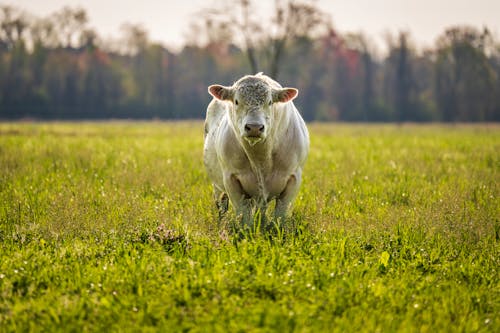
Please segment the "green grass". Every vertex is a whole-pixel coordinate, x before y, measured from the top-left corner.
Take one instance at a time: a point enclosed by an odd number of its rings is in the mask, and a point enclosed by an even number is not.
[[[295,226],[273,237],[257,233],[238,240],[223,225],[219,227],[210,184],[202,165],[202,123],[0,123],[0,331],[176,331],[293,331],[306,332],[313,331],[498,332],[500,328],[500,127],[493,125],[420,126],[414,125],[310,125],[311,151],[304,175],[304,182],[289,222]]]

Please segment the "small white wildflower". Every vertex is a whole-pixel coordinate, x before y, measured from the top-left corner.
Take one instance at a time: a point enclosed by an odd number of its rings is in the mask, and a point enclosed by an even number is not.
[[[268,273],[268,276],[271,277],[272,277],[272,273]]]
[[[4,274],[0,274],[0,279],[6,278],[5,277],[5,275]]]
[[[419,304],[417,303],[416,303],[412,306],[416,309],[419,308]]]

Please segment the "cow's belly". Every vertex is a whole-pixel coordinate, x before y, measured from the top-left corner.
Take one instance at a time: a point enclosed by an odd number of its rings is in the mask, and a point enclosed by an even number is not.
[[[268,201],[279,196],[285,189],[287,182],[290,178],[291,174],[276,173],[264,176],[264,180],[262,188],[259,185],[258,179],[256,175],[252,173],[246,173],[244,174],[240,174],[236,176],[240,183],[244,192],[252,198],[261,199]]]

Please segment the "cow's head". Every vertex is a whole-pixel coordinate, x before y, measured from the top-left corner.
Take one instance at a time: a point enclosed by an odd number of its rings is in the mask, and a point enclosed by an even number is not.
[[[292,100],[298,95],[298,90],[294,88],[274,88],[259,75],[255,76],[246,76],[236,82],[232,87],[228,87],[219,85],[211,85],[208,89],[211,95],[220,100],[231,102],[230,115],[231,122],[235,129],[242,138],[252,146],[265,140],[272,125],[272,114],[276,109],[274,103],[284,103]]]

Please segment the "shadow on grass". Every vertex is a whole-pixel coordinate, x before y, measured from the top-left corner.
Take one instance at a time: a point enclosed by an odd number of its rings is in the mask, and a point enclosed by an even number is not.
[[[270,218],[258,211],[253,215],[251,223],[244,223],[240,217],[228,215],[219,220],[219,235],[222,240],[231,242],[236,244],[241,241],[246,240],[266,239],[274,243],[283,243],[290,239],[297,238],[301,238],[311,233],[311,229],[309,224],[306,219],[301,216],[295,215],[284,218]]]

